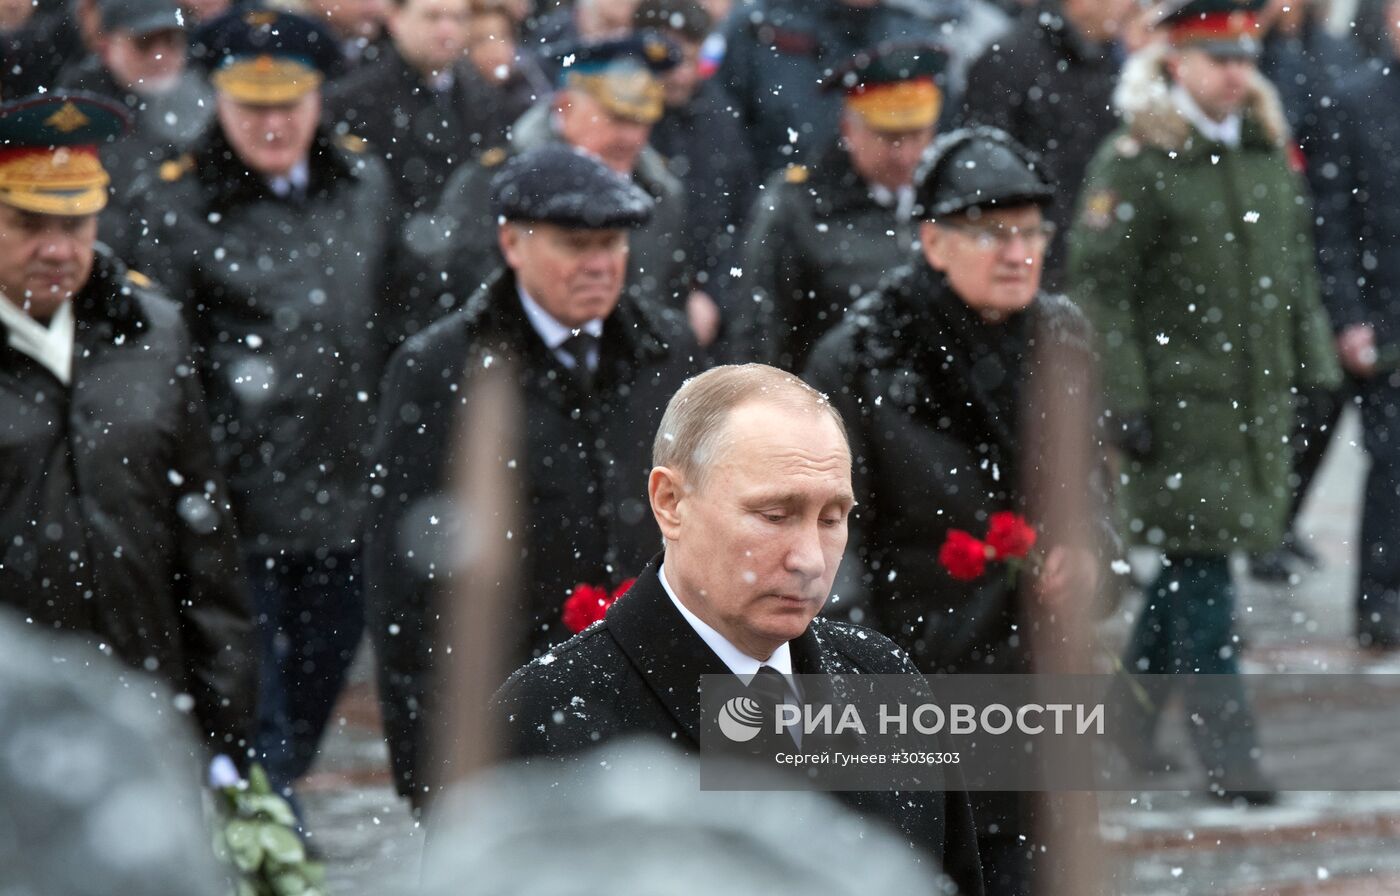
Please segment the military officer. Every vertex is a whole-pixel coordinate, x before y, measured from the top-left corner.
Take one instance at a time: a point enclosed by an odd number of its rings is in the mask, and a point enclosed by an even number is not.
[[[846,308],[878,284],[884,273],[909,262],[917,238],[911,218],[914,173],[922,153],[932,141],[942,102],[940,80],[948,59],[933,43],[888,43],[855,55],[826,81],[827,89],[844,94],[840,139],[812,166],[794,165],[774,176],[759,195],[748,227],[740,294],[753,297],[760,343],[753,348],[757,356],[799,373],[814,343],[839,321]]]
[[[159,675],[174,692],[192,698],[193,717],[212,751],[243,756],[251,738],[255,689],[251,610],[227,490],[215,457],[202,390],[193,370],[191,340],[177,308],[149,279],[129,269],[99,242],[98,216],[108,201],[109,176],[100,161],[99,148],[124,130],[126,115],[117,103],[90,95],[57,92],[0,106],[0,533],[0,606],[15,609],[33,626],[74,633],[134,668]],[[132,690],[150,692],[136,680]]]
[[[664,89],[659,76],[679,61],[674,45],[657,35],[641,32],[631,36],[576,45],[564,52],[572,63],[561,70],[559,88],[552,98],[537,104],[513,126],[509,149],[485,152],[478,161],[466,163],[452,176],[434,213],[413,216],[406,230],[407,249],[420,268],[407,290],[420,294],[414,300],[427,320],[470,296],[503,262],[495,237],[497,222],[489,213],[490,183],[500,165],[510,157],[548,143],[562,143],[593,154],[649,194],[657,206],[648,222],[632,235],[627,289],[633,298],[683,309],[689,296],[692,265],[686,257],[685,192],[660,155],[647,144],[651,128],[663,113]],[[446,296],[439,272],[447,273]]]
[[[467,390],[462,384],[478,349],[515,360],[527,428],[522,451],[523,509],[521,596],[510,620],[522,636],[506,648],[513,668],[568,637],[563,604],[579,582],[613,591],[657,550],[661,536],[645,506],[651,439],[670,394],[700,369],[699,349],[681,316],[655,302],[637,301],[623,291],[630,237],[645,225],[655,203],[642,188],[593,158],[555,142],[515,156],[493,178],[490,212],[507,265],[462,307],[404,344],[389,364],[375,450],[377,475],[367,544],[370,626],[380,664],[380,693],[396,784],[418,806],[429,799],[428,735],[436,716],[435,662],[453,649],[437,625],[452,578],[452,567],[434,546],[451,511],[448,479],[461,454],[452,442]]]
[[[1336,385],[1339,373],[1318,291],[1309,204],[1287,156],[1288,134],[1278,96],[1256,71],[1255,11],[1263,0],[1173,0],[1160,8],[1157,30],[1167,37],[1130,58],[1117,93],[1125,124],[1100,149],[1090,166],[1070,242],[1070,289],[1100,330],[1110,427],[1124,454],[1123,491],[1131,535],[1166,555],[1124,658],[1125,668],[1148,673],[1235,676],[1239,665],[1230,552],[1268,550],[1282,538],[1289,502],[1295,394]],[[1191,729],[1215,797],[1261,804],[1274,800],[1273,788],[1258,768],[1250,714],[1241,687],[1232,717],[1205,703],[1200,677],[1186,684],[1186,708],[1204,721]],[[1140,741],[1123,745],[1130,759],[1149,768],[1169,764],[1151,745],[1166,692],[1143,704],[1125,696],[1124,707],[1144,706]]]
[[[138,191],[147,236],[137,251],[185,309],[194,330],[213,417],[215,439],[232,488],[253,581],[263,656],[258,747],[273,783],[284,791],[308,769],[363,628],[358,560],[373,414],[384,346],[383,267],[392,236],[382,210],[393,200],[382,165],[353,140],[334,136],[322,120],[321,83],[339,51],[320,25],[288,13],[259,9],[229,12],[206,27],[206,59],[216,93],[216,121],[189,153],[161,166],[159,176]]]

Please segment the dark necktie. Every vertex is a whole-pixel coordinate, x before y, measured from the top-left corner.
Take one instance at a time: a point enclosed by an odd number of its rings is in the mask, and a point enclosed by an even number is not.
[[[795,702],[796,698],[788,684],[787,680],[779,670],[767,665],[761,665],[758,671],[750,681],[748,687],[754,698],[764,707],[765,718],[776,718],[781,705]],[[801,739],[799,727],[789,727],[788,732],[800,747]]]
[[[594,384],[594,372],[589,363],[590,354],[598,348],[599,338],[587,332],[580,330],[566,339],[560,347],[576,361],[572,372],[584,392],[591,392]]]

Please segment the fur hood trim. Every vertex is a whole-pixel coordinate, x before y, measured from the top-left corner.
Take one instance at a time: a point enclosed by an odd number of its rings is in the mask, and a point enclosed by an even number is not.
[[[1127,124],[1131,136],[1144,144],[1172,151],[1182,151],[1194,128],[1172,101],[1170,79],[1167,73],[1165,60],[1170,46],[1158,44],[1137,52],[1127,61],[1113,97],[1114,106]],[[1258,126],[1267,140],[1278,147],[1285,147],[1291,136],[1277,92],[1262,75],[1255,72],[1245,106],[1245,116]]]

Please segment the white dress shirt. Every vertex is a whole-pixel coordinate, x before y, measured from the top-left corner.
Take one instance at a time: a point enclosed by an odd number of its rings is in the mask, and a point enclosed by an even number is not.
[[[577,331],[561,323],[546,311],[527,294],[523,288],[518,287],[517,292],[527,318],[546,345],[561,363],[570,370],[574,369],[580,361],[561,346]],[[597,338],[601,338],[603,327],[603,319],[594,319],[583,324],[579,329]],[[582,359],[590,370],[596,370],[598,362],[598,352],[596,348],[588,352],[589,357]]]
[[[8,329],[8,341],[10,346],[30,357],[47,369],[64,385],[70,385],[75,333],[75,321],[70,301],[65,301],[54,314],[47,325],[34,319],[0,292],[0,320]]]
[[[285,199],[295,191],[299,195],[305,195],[306,190],[309,183],[309,167],[307,161],[300,161],[286,175],[274,177],[268,180],[269,186],[275,195]]]
[[[667,580],[663,563],[659,571],[659,578],[666,593],[686,621],[725,664],[747,686],[763,664],[767,665],[782,673],[794,695],[797,691],[792,665],[789,643],[782,643],[768,659],[760,661],[744,653],[721,634],[689,610],[678,598]]]
[[[1172,100],[1178,110],[1203,136],[1233,149],[1240,145],[1242,133],[1242,117],[1238,114],[1234,114],[1220,121],[1213,120],[1203,111],[1186,90],[1179,85],[1173,85],[1171,89]]]

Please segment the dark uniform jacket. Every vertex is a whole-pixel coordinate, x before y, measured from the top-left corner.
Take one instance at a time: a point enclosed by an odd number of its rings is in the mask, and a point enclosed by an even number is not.
[[[846,309],[877,285],[888,272],[908,262],[918,233],[907,215],[901,217],[896,206],[877,203],[868,184],[854,170],[848,153],[839,146],[831,148],[814,167],[792,166],[766,183],[755,205],[745,243],[744,274],[740,282],[744,295],[757,303],[762,342],[759,357],[798,373],[817,340],[839,322]]]
[[[859,508],[852,518],[838,605],[859,608],[858,620],[894,638],[925,672],[1029,672],[1019,595],[1006,576],[994,571],[972,582],[956,581],[939,565],[938,552],[950,528],[982,536],[993,512],[1028,513],[1022,473],[1035,461],[1034,446],[1025,444],[1021,432],[1027,381],[1032,372],[1032,343],[1037,332],[1048,333],[1060,344],[1082,354],[1091,351],[1090,328],[1083,314],[1063,296],[1041,294],[1027,310],[998,324],[987,324],[955,295],[942,275],[921,261],[899,272],[877,292],[857,303],[840,326],[820,342],[805,375],[843,414],[851,443]],[[1108,518],[1101,522],[1105,542],[1114,542]]]
[[[743,132],[724,92],[712,81],[706,81],[687,106],[667,109],[663,117],[653,126],[650,143],[664,157],[672,174],[683,184],[688,210],[684,246],[697,275],[696,283],[723,307],[724,341],[740,335],[737,331],[745,320],[735,278],[730,271],[741,266],[744,226],[759,178]]]
[[[141,189],[140,216],[150,234],[139,243],[137,267],[162,282],[184,307],[198,346],[218,450],[235,497],[235,506],[247,549],[259,553],[353,550],[361,535],[375,395],[386,347],[383,339],[382,262],[391,240],[381,209],[391,200],[382,164],[371,156],[354,154],[322,132],[312,148],[306,197],[277,197],[262,178],[244,169],[217,125],[193,152],[161,167],[160,177]]]
[[[174,691],[194,698],[194,715],[212,747],[232,753],[250,731],[255,690],[251,612],[226,489],[211,445],[203,395],[192,365],[190,339],[176,307],[99,247],[92,275],[73,301],[76,326],[71,385],[66,387],[43,366],[10,345],[6,328],[0,323],[0,555],[0,600],[42,627],[90,634],[126,664],[161,676]]]
[[[512,129],[509,149],[489,152],[476,161],[466,163],[451,177],[434,212],[412,216],[404,233],[407,253],[405,275],[410,281],[401,288],[418,310],[416,320],[429,322],[472,295],[504,262],[497,244],[498,222],[490,212],[491,182],[501,164],[509,157],[558,139],[552,126],[552,103],[543,100],[524,115]],[[634,182],[657,202],[649,223],[631,233],[626,294],[634,301],[657,303],[680,310],[688,291],[692,269],[685,254],[687,205],[684,190],[655,150],[645,147],[634,171]]]
[[[431,713],[431,658],[445,650],[434,630],[440,593],[451,586],[444,535],[451,517],[448,478],[457,461],[452,440],[466,391],[462,382],[477,350],[513,358],[520,369],[525,428],[523,454],[522,600],[511,620],[525,639],[509,649],[512,667],[569,636],[561,617],[563,602],[578,582],[613,587],[654,553],[661,538],[648,507],[645,485],[654,435],[667,402],[685,379],[700,371],[699,351],[680,317],[624,298],[605,323],[593,393],[585,393],[527,321],[513,273],[507,268],[465,306],[410,340],[395,354],[385,379],[366,567],[370,628],[381,664],[380,692],[396,781],[402,793],[413,796],[414,773],[423,766],[424,714]]]
[[[508,127],[526,109],[485,83],[477,72],[464,62],[453,69],[453,85],[441,94],[431,89],[391,43],[376,60],[354,70],[332,83],[327,92],[327,119],[344,125],[349,133],[367,141],[370,149],[384,160],[399,207],[406,210],[435,206],[452,171],[485,149],[505,143]]]
[[[1319,179],[1318,213],[1324,220],[1318,231],[1324,296],[1334,327],[1339,330],[1354,324],[1369,324],[1376,328],[1378,347],[1400,342],[1400,207],[1395,200],[1400,194],[1400,121],[1389,115],[1376,115],[1376,110],[1400,100],[1400,71],[1393,62],[1387,67],[1368,67],[1343,84],[1336,94],[1328,128],[1334,136],[1327,147],[1325,175]]]
[[[701,675],[725,675],[729,670],[683,618],[663,589],[654,559],[630,591],[611,607],[605,620],[588,629],[512,675],[495,697],[511,756],[530,757],[578,753],[615,737],[648,733],[690,752],[699,749]],[[862,814],[888,822],[935,860],[965,896],[981,895],[983,888],[970,804],[959,777],[949,765],[948,790],[916,792],[843,792],[836,795]],[[795,674],[918,674],[907,657],[876,632],[818,617],[803,635],[789,642]]]
[[[1041,157],[1058,186],[1046,216],[1060,228],[1047,253],[1044,279],[1049,288],[1059,287],[1065,265],[1063,246],[1088,163],[1119,121],[1111,100],[1123,59],[1112,47],[1090,43],[1052,9],[1038,9],[1023,15],[970,69],[963,107],[965,123],[991,125],[1005,131]]]

